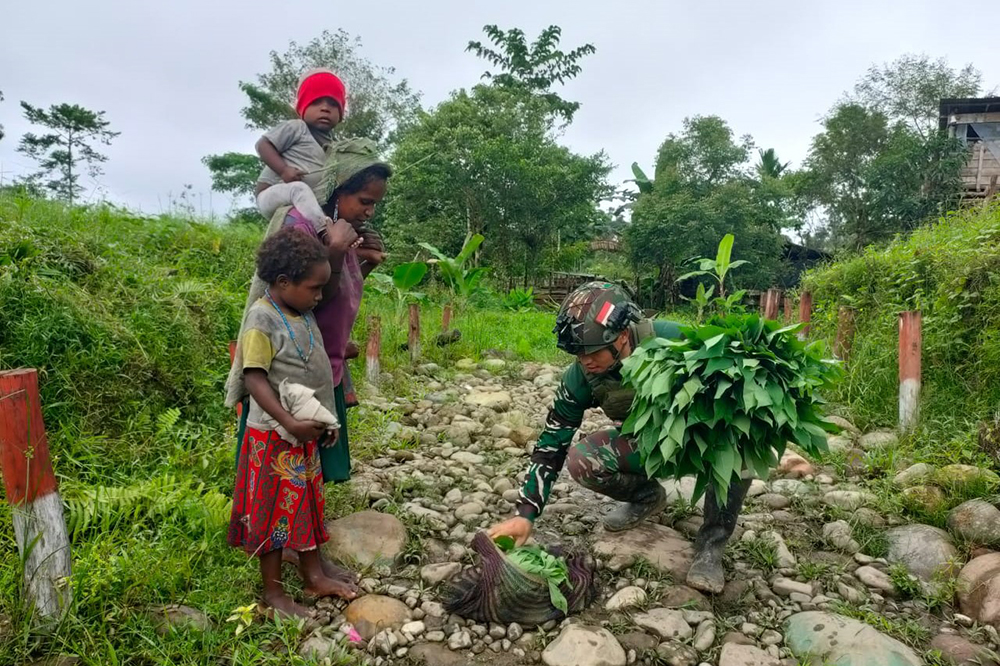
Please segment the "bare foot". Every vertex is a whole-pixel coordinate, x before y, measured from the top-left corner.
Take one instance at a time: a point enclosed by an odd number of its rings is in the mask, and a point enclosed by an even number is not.
[[[359,576],[355,573],[345,568],[339,566],[322,556],[320,560],[323,572],[328,578],[350,584],[356,584],[359,580]],[[282,553],[282,559],[284,563],[290,564],[298,568],[300,564],[299,552],[289,549],[284,549]]]
[[[284,617],[308,619],[313,615],[310,609],[297,603],[286,593],[265,593],[262,598],[261,611],[269,617],[273,617],[277,615]]]
[[[336,579],[324,575],[306,583],[303,589],[303,594],[310,597],[320,597],[335,596],[347,600],[354,600],[358,595],[358,587],[352,583]]]

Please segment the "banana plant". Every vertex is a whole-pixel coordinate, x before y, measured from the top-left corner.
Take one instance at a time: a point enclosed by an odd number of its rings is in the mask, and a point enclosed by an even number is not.
[[[725,312],[731,309],[744,295],[745,291],[739,291],[727,297],[725,291],[725,279],[729,271],[747,263],[743,260],[731,261],[731,255],[735,237],[731,234],[726,234],[720,242],[717,251],[716,259],[700,258],[694,260],[699,266],[699,270],[687,273],[678,278],[677,283],[693,277],[708,275],[717,282],[719,289],[719,298],[715,300]]]
[[[467,238],[460,252],[453,258],[446,257],[439,249],[427,243],[418,244],[436,258],[430,261],[438,266],[443,280],[458,298],[464,300],[476,292],[487,269],[482,267],[467,267],[466,265],[483,242],[485,238],[478,233]]]
[[[411,302],[423,302],[427,298],[425,293],[412,290],[424,279],[428,269],[426,262],[408,262],[396,266],[391,275],[384,273],[371,273],[372,286],[382,294],[394,293],[396,300],[397,316],[401,317],[405,305]]]
[[[694,299],[683,297],[685,300],[695,303],[697,310],[697,323],[702,323],[704,316],[704,312],[711,303],[711,298],[715,290],[715,286],[710,286],[706,291],[704,283],[699,282]]]

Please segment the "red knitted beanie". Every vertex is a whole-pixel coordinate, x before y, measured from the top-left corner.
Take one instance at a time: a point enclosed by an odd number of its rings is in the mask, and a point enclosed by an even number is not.
[[[301,118],[306,110],[315,100],[325,97],[329,97],[333,99],[339,104],[342,117],[346,112],[346,90],[342,81],[330,71],[319,71],[306,76],[300,84],[297,94],[296,111]]]

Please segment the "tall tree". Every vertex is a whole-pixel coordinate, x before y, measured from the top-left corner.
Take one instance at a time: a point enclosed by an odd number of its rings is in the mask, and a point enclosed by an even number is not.
[[[559,237],[565,245],[594,235],[593,227],[605,217],[596,204],[611,192],[605,180],[611,168],[603,154],[580,157],[557,143],[552,136],[554,117],[546,100],[509,87],[478,85],[470,91],[460,90],[432,111],[423,114],[402,135],[393,158],[400,173],[406,173],[394,184],[386,214],[386,238],[394,252],[407,255],[418,241],[428,241],[449,252],[457,252],[468,232],[484,234],[484,259],[510,280],[528,281],[538,269],[541,253]]]
[[[941,99],[974,97],[981,93],[982,73],[970,64],[958,69],[952,68],[944,58],[932,59],[926,54],[905,54],[893,62],[872,66],[854,87],[853,94],[846,95],[846,102],[860,105],[885,115],[890,123],[900,121],[905,123],[922,137],[927,138],[937,130],[939,103]]]
[[[284,53],[270,52],[270,71],[258,75],[255,82],[240,82],[239,87],[247,97],[247,104],[240,110],[247,129],[265,131],[285,120],[295,117],[294,102],[300,77],[307,70],[320,67],[331,69],[344,80],[348,92],[347,111],[344,121],[334,130],[337,137],[364,137],[372,139],[385,148],[392,144],[396,130],[414,118],[420,107],[420,95],[413,92],[405,79],[396,80],[395,69],[374,64],[360,54],[362,47],[361,41],[342,30],[335,32],[325,31],[318,37],[305,44],[291,43]],[[252,194],[261,164],[255,155],[232,152],[219,155],[210,155],[202,159],[212,174],[214,189],[235,194]]]
[[[683,272],[682,265],[691,258],[710,255],[725,234],[733,233],[736,238],[735,255],[752,263],[738,275],[741,287],[770,287],[782,277],[780,230],[786,216],[773,210],[767,198],[760,195],[748,163],[753,144],[749,136],[737,138],[724,120],[716,116],[698,116],[685,119],[682,133],[669,135],[659,149],[652,186],[639,195],[633,209],[632,222],[624,233],[629,259],[638,270],[653,269],[656,274],[651,300],[657,304],[672,300],[677,294],[676,278]]]
[[[555,112],[564,118],[568,124],[581,104],[565,100],[551,89],[556,84],[563,84],[579,75],[582,70],[579,60],[596,52],[596,48],[589,43],[566,52],[559,49],[562,31],[559,26],[552,25],[541,32],[537,39],[529,45],[523,31],[517,29],[503,30],[495,25],[486,25],[483,30],[494,47],[486,46],[480,41],[470,41],[467,49],[500,70],[496,72],[487,71],[482,76],[498,86],[519,89],[541,96]]]
[[[108,158],[94,149],[93,144],[109,145],[120,133],[111,131],[109,122],[105,120],[103,111],[94,112],[77,105],[64,104],[52,105],[47,111],[22,101],[21,105],[26,119],[33,124],[48,128],[51,132],[40,135],[28,133],[22,137],[18,150],[39,163],[40,171],[31,178],[38,181],[48,178],[43,186],[71,204],[83,189],[79,182],[80,176],[80,167],[85,166],[88,175],[94,179],[103,173],[101,166]]]

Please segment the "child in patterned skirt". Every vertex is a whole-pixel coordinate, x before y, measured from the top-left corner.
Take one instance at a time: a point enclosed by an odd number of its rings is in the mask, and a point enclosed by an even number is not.
[[[324,527],[324,492],[318,447],[334,445],[339,431],[333,423],[298,419],[285,408],[290,388],[309,391],[319,404],[316,413],[336,414],[331,366],[311,311],[322,299],[323,289],[331,274],[327,251],[315,237],[289,226],[266,239],[258,252],[257,273],[269,286],[263,297],[250,307],[240,337],[245,384],[250,395],[245,438],[240,450],[228,542],[259,558],[264,589],[263,602],[268,609],[287,616],[307,617],[310,611],[290,598],[281,583],[282,548],[299,552],[299,570],[306,595],[354,598],[358,592],[351,583],[331,578],[323,573],[318,547],[329,538]]]

